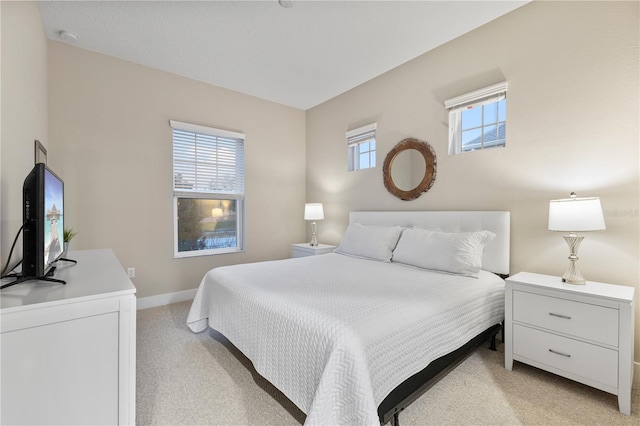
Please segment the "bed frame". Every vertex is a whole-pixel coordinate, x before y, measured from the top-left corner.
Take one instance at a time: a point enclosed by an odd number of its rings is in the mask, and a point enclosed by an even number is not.
[[[510,232],[510,212],[502,211],[403,211],[377,212],[350,212],[350,223],[359,223],[365,225],[418,227],[449,232],[467,232],[487,230],[496,233],[496,238],[484,248],[482,268],[506,278],[509,274]],[[496,350],[495,338],[497,334],[502,328],[502,324],[496,324],[472,339],[460,348],[431,362],[422,370],[406,380],[393,390],[381,403],[378,408],[378,414],[381,425],[390,422],[394,426],[399,426],[399,413],[445,376],[471,354],[484,342],[491,338],[491,349]]]

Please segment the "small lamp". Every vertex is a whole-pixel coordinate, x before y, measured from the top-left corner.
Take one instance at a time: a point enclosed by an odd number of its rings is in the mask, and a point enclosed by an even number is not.
[[[577,235],[577,232],[593,231],[597,231],[606,229],[600,200],[598,197],[582,198],[577,198],[575,193],[571,192],[570,198],[566,199],[551,200],[549,206],[548,230],[557,231],[569,232],[569,235],[563,236],[569,247],[570,252],[568,269],[562,277],[562,281],[571,284],[585,284],[585,280],[578,269],[577,264],[578,259],[577,252],[580,245],[584,237]]]
[[[318,246],[318,243],[316,235],[317,224],[316,224],[315,220],[324,220],[323,205],[320,203],[306,203],[305,206],[304,219],[313,221],[311,225],[312,232],[312,236],[310,244],[312,246]]]

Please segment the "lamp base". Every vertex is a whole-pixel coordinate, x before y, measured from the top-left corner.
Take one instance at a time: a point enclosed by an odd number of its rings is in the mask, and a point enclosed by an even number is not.
[[[313,221],[311,225],[312,232],[312,236],[310,244],[310,246],[314,246],[312,247],[318,246],[318,243],[316,235],[317,225],[315,221]]]
[[[562,278],[562,282],[569,284],[580,285],[584,285],[586,282],[579,270],[577,264],[578,259],[577,252],[580,245],[584,237],[572,233],[567,236],[563,236],[568,245],[570,250],[569,263],[568,267]]]
[[[586,283],[585,279],[583,278],[574,279],[570,278],[565,278],[563,275],[562,280],[562,282],[569,284],[578,285],[585,285]]]

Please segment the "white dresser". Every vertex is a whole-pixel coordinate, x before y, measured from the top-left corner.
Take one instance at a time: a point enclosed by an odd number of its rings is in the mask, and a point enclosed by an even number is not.
[[[618,395],[619,408],[622,413],[630,415],[634,352],[634,288],[588,281],[585,285],[573,285],[564,283],[558,277],[523,272],[506,279],[505,308],[505,368],[511,371],[514,359],[613,394]]]
[[[13,424],[93,424],[135,424],[136,318],[136,290],[111,250],[70,251],[68,257],[78,261],[77,265],[61,261],[54,277],[66,281],[67,285],[38,281],[25,282],[0,291],[1,399],[1,424]],[[3,285],[11,280],[3,280]]]
[[[334,245],[323,244],[319,244],[316,246],[312,246],[308,243],[300,243],[296,244],[291,244],[291,258],[310,256],[318,255],[332,252],[338,247]]]

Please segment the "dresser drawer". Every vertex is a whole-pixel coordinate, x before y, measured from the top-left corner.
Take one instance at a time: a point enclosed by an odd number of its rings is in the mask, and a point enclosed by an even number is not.
[[[513,291],[513,321],[528,324],[595,342],[618,347],[618,310],[611,308],[535,294],[521,291]]]
[[[618,388],[618,352],[614,350],[545,332],[520,325],[514,323],[513,330],[513,354],[544,365],[560,371],[550,370],[561,375],[565,372],[614,388]]]

